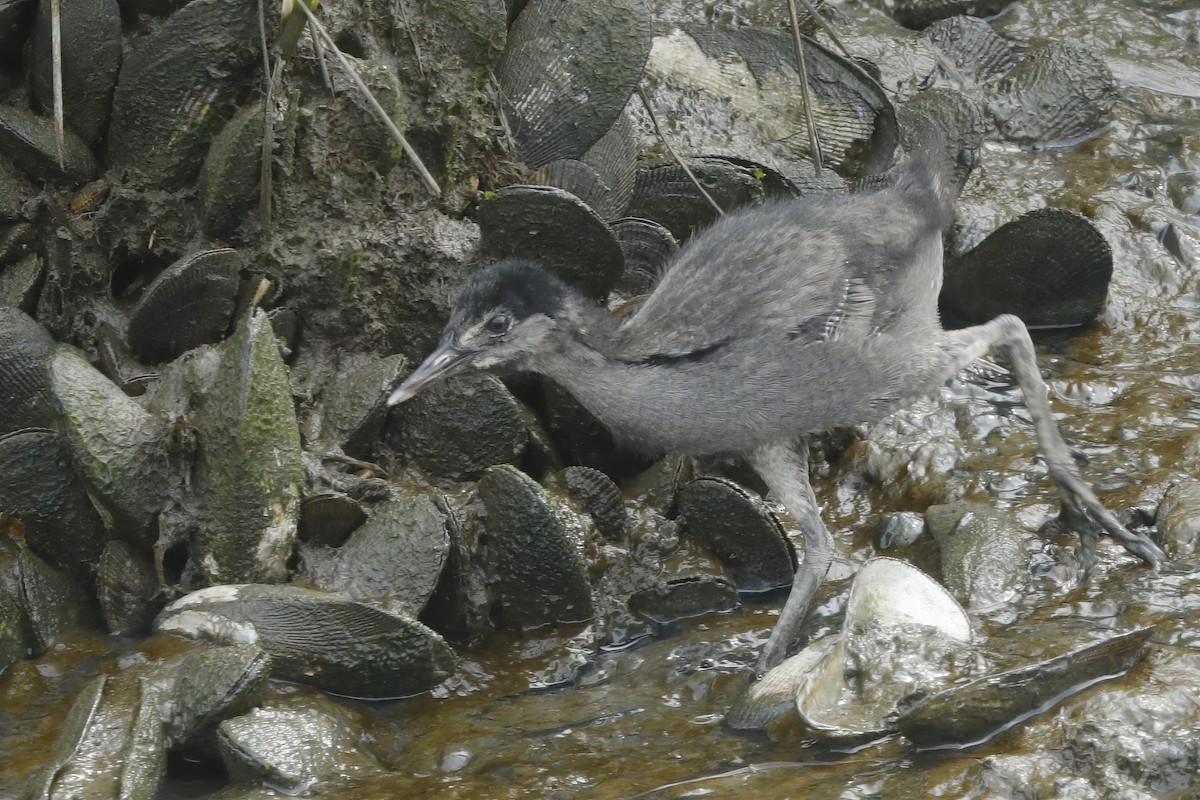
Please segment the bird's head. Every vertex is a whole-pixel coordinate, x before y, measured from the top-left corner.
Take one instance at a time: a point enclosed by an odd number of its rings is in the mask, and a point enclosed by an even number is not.
[[[436,348],[389,397],[388,406],[409,400],[428,384],[473,369],[500,371],[519,371],[529,367],[531,358],[541,351],[547,338],[559,327],[564,310],[578,296],[565,284],[533,262],[506,259],[478,272],[469,279],[455,301],[447,324]]]

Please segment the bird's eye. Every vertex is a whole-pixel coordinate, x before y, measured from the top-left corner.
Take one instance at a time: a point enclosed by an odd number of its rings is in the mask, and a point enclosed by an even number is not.
[[[496,335],[501,335],[507,332],[511,326],[511,319],[507,314],[499,313],[490,318],[485,325],[486,330],[491,334]]]

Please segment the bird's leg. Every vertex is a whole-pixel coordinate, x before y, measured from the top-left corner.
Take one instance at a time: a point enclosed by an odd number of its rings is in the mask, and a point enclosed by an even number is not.
[[[1095,562],[1094,546],[1099,530],[1116,538],[1126,549],[1155,567],[1165,558],[1165,554],[1147,537],[1128,531],[1100,502],[1078,471],[1070,449],[1053,418],[1046,385],[1040,375],[1031,338],[1023,322],[1014,315],[1002,315],[984,324],[945,334],[957,346],[949,349],[956,354],[952,362],[947,364],[946,380],[992,347],[1000,348],[1006,355],[1029,410],[1041,450],[1046,461],[1050,477],[1060,493],[1066,524],[1081,537],[1081,562],[1085,574]]]
[[[761,676],[782,661],[806,615],[816,591],[824,580],[835,553],[835,545],[831,535],[821,519],[815,496],[809,480],[808,441],[804,439],[794,443],[783,442],[762,446],[749,455],[749,462],[776,497],[785,507],[800,527],[804,540],[804,558],[797,571],[784,608],[756,664],[756,672]]]

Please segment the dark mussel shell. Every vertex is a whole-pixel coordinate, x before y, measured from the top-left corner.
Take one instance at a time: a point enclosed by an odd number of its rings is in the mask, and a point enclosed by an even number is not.
[[[60,6],[62,105],[65,124],[92,146],[99,143],[107,128],[121,55],[121,20],[117,0],[73,0]],[[50,0],[40,0],[34,36],[34,68],[32,72],[34,95],[40,108],[49,113],[54,108],[53,93]]]
[[[535,168],[559,159],[578,159],[609,131],[640,81],[652,43],[651,20],[645,0],[614,0],[602,4],[532,0],[512,25],[498,73],[508,126],[515,140],[520,157]]]
[[[633,217],[629,217],[615,221],[611,226],[624,253],[625,271],[617,288],[632,295],[647,294],[653,289],[668,261],[679,250],[679,243],[667,228],[652,220]]]
[[[1031,328],[1060,328],[1087,325],[1097,317],[1105,302],[1113,269],[1112,250],[1104,237],[1083,215],[1061,208],[1040,208],[1000,226],[973,249],[946,264],[940,303],[945,311],[969,324],[980,324],[1006,312],[1017,315]]]
[[[222,340],[228,330],[234,309],[238,287],[241,258],[235,249],[223,248],[198,253],[179,260],[162,272],[147,288],[131,312],[128,327],[128,344],[135,354],[151,362],[166,362],[197,346]]]

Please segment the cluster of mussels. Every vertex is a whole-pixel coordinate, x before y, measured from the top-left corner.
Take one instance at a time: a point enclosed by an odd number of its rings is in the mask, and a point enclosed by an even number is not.
[[[383,399],[409,368],[404,356],[361,359],[319,385],[298,388],[293,368],[307,307],[250,278],[266,246],[238,226],[257,196],[264,113],[282,113],[281,137],[296,136],[306,107],[284,89],[271,105],[255,93],[262,44],[282,27],[248,0],[71,0],[53,21],[51,0],[0,2],[0,52],[5,74],[0,119],[0,671],[9,668],[9,692],[33,691],[20,660],[42,655],[98,609],[110,632],[140,636],[151,630],[215,642],[202,645],[163,637],[134,664],[106,670],[83,688],[41,687],[46,699],[69,707],[41,761],[15,760],[3,777],[25,780],[33,796],[154,796],[170,748],[224,759],[231,774],[299,790],[321,769],[308,761],[295,770],[258,752],[284,729],[314,758],[332,735],[304,713],[255,709],[269,675],[341,695],[390,698],[425,691],[453,675],[456,657],[443,636],[468,643],[492,629],[591,621],[579,651],[626,644],[675,620],[737,605],[739,594],[788,586],[798,557],[776,514],[741,485],[674,458],[651,465],[626,457],[562,391],[480,376],[456,379],[388,415]],[[898,109],[864,67],[805,38],[809,92],[802,94],[791,35],[777,30],[697,27],[657,32],[643,0],[567,4],[534,0],[522,9],[484,2],[468,13],[445,3],[439,25],[413,24],[414,37],[469,19],[462,35],[487,42],[459,61],[498,80],[495,109],[526,180],[481,192],[476,211],[482,258],[532,257],[599,300],[643,293],[683,239],[727,208],[811,191],[847,192],[886,181],[900,146],[931,124],[943,130],[950,164],[961,182],[984,135],[1024,142],[1074,138],[1098,126],[1111,102],[1111,76],[1085,52],[1055,44],[1020,59],[980,21],[966,16],[937,22],[922,35],[961,89],[920,92]],[[1104,301],[1112,259],[1102,237],[1079,215],[1048,208],[1007,225],[949,265],[945,305],[972,320],[1003,307],[1052,326],[1087,322]],[[169,210],[160,223],[180,252],[149,275],[125,275],[129,243],[103,226],[75,227],[79,216],[132,208]],[[401,116],[400,87],[373,37],[362,35],[355,60]],[[1056,274],[1071,291],[1032,294],[1021,282],[991,277],[1030,258],[1041,282]],[[826,169],[813,169],[805,113],[811,112]],[[85,265],[71,263],[80,229],[90,236]],[[545,681],[568,682],[587,658],[582,655]],[[596,466],[624,478],[649,466],[623,491]],[[59,81],[65,131],[50,118]],[[0,752],[23,752],[9,735]],[[664,137],[682,156],[668,159]]]

